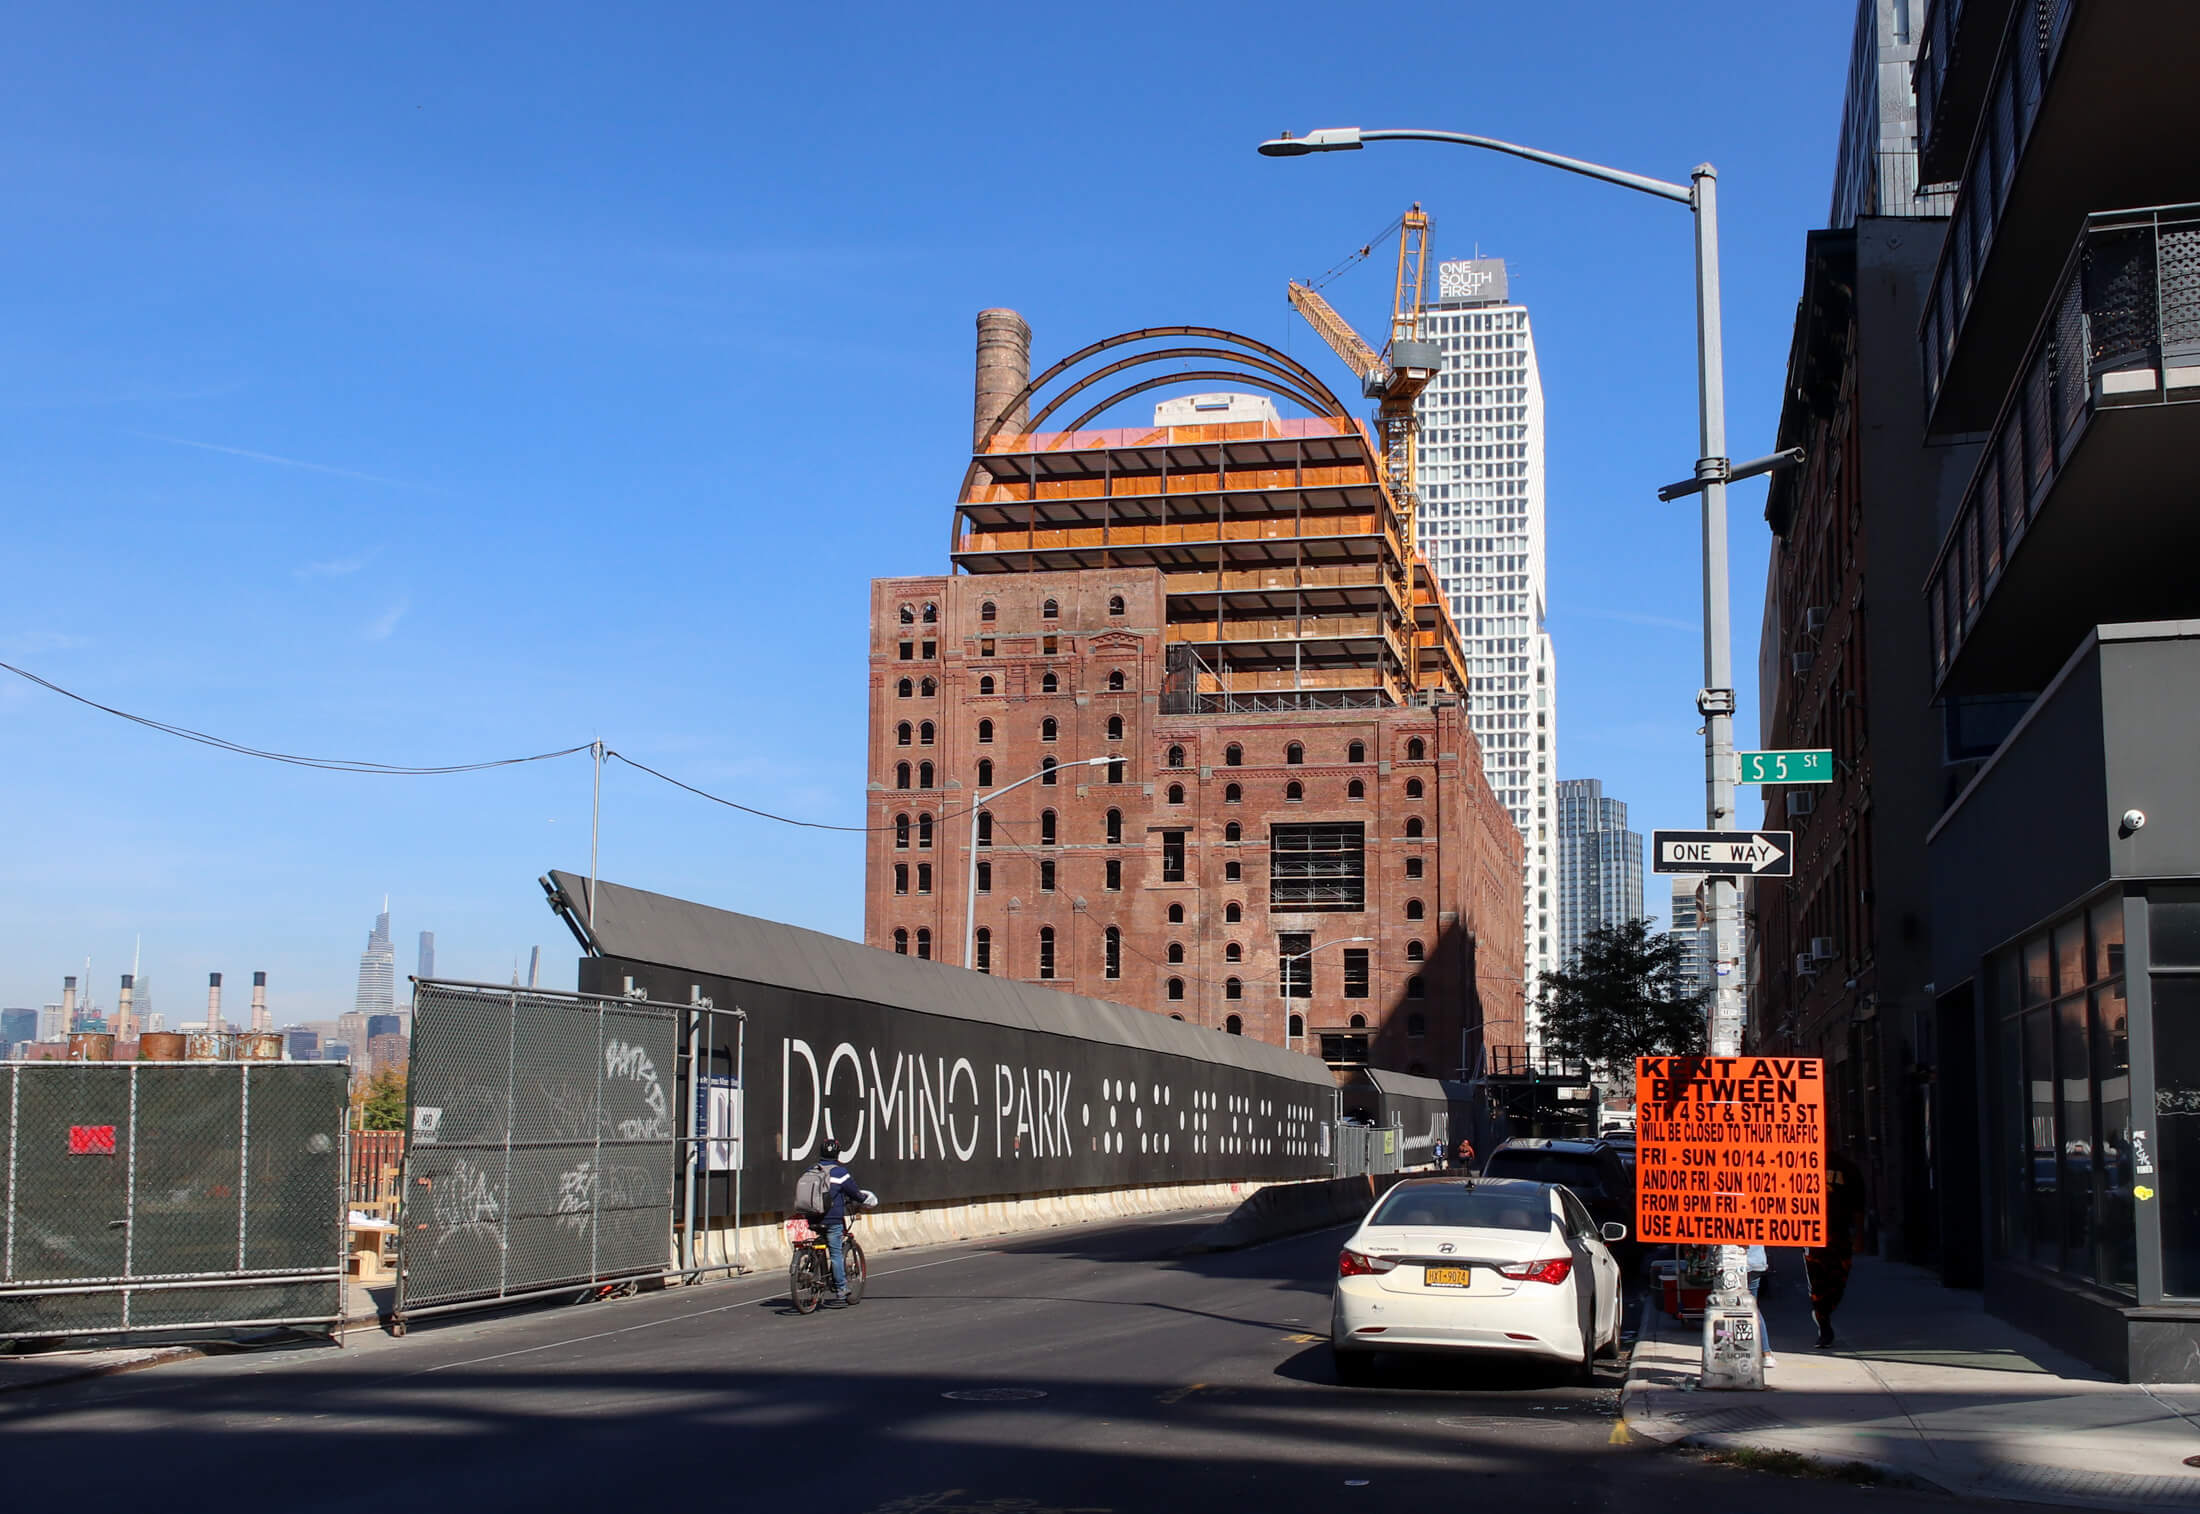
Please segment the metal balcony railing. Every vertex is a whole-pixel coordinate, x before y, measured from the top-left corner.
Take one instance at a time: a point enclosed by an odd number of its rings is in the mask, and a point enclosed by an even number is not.
[[[1945,677],[2013,553],[2050,494],[2054,481],[2094,414],[2103,408],[2200,402],[2200,204],[2098,214],[2089,217],[2021,369],[2023,377],[2006,401],[1926,584],[1936,681]]]

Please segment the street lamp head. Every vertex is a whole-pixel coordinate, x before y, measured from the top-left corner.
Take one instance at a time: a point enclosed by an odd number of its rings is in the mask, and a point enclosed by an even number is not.
[[[1362,148],[1361,127],[1317,129],[1302,137],[1293,137],[1287,133],[1258,145],[1258,153],[1272,157],[1294,157],[1316,152],[1342,150],[1358,150]]]

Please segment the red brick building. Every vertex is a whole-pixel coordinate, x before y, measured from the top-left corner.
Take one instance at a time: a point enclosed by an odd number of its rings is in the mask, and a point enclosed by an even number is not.
[[[1025,403],[1056,378],[1063,386],[1039,420],[1093,383],[1059,370],[1025,384],[1020,320],[1007,330],[1016,358],[987,373],[1003,332],[999,313],[982,318],[978,449],[956,513],[955,574],[880,580],[873,585],[867,939],[874,946],[961,963],[976,834],[974,966],[1352,1062],[1441,1076],[1475,1064],[1481,1045],[1520,1042],[1520,837],[1485,780],[1463,700],[1466,675],[1441,595],[1405,541],[1367,433],[1310,374],[1259,344],[1213,332],[1264,373],[1289,372],[1291,397],[1317,414],[1294,422],[1243,396],[1200,396],[1213,422],[1169,424],[1188,402],[1165,405],[1157,425],[1124,431],[1026,432]]]

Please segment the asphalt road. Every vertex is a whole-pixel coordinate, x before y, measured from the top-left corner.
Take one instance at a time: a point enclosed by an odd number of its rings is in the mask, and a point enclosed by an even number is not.
[[[952,1514],[1252,1508],[1259,1514],[1400,1506],[1633,1511],[1951,1509],[1944,1498],[1732,1469],[1615,1439],[1619,1370],[1607,1364],[1595,1388],[1562,1387],[1559,1375],[1508,1367],[1416,1366],[1360,1391],[1335,1386],[1326,1344],[1329,1279],[1342,1229],[1219,1257],[1174,1255],[1210,1216],[1053,1231],[1041,1236],[878,1256],[864,1304],[796,1317],[773,1276],[614,1302],[420,1325],[402,1342],[371,1334],[349,1346],[225,1356],[0,1398],[0,1473],[13,1509],[221,1508],[226,1514],[385,1513],[712,1508]]]

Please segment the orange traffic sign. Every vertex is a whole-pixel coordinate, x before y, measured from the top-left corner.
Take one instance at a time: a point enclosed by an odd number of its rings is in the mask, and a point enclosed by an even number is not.
[[[1824,1065],[1818,1057],[1706,1056],[1638,1057],[1636,1068],[1637,1099],[1636,1234],[1645,1244],[1822,1246],[1826,1244]]]

